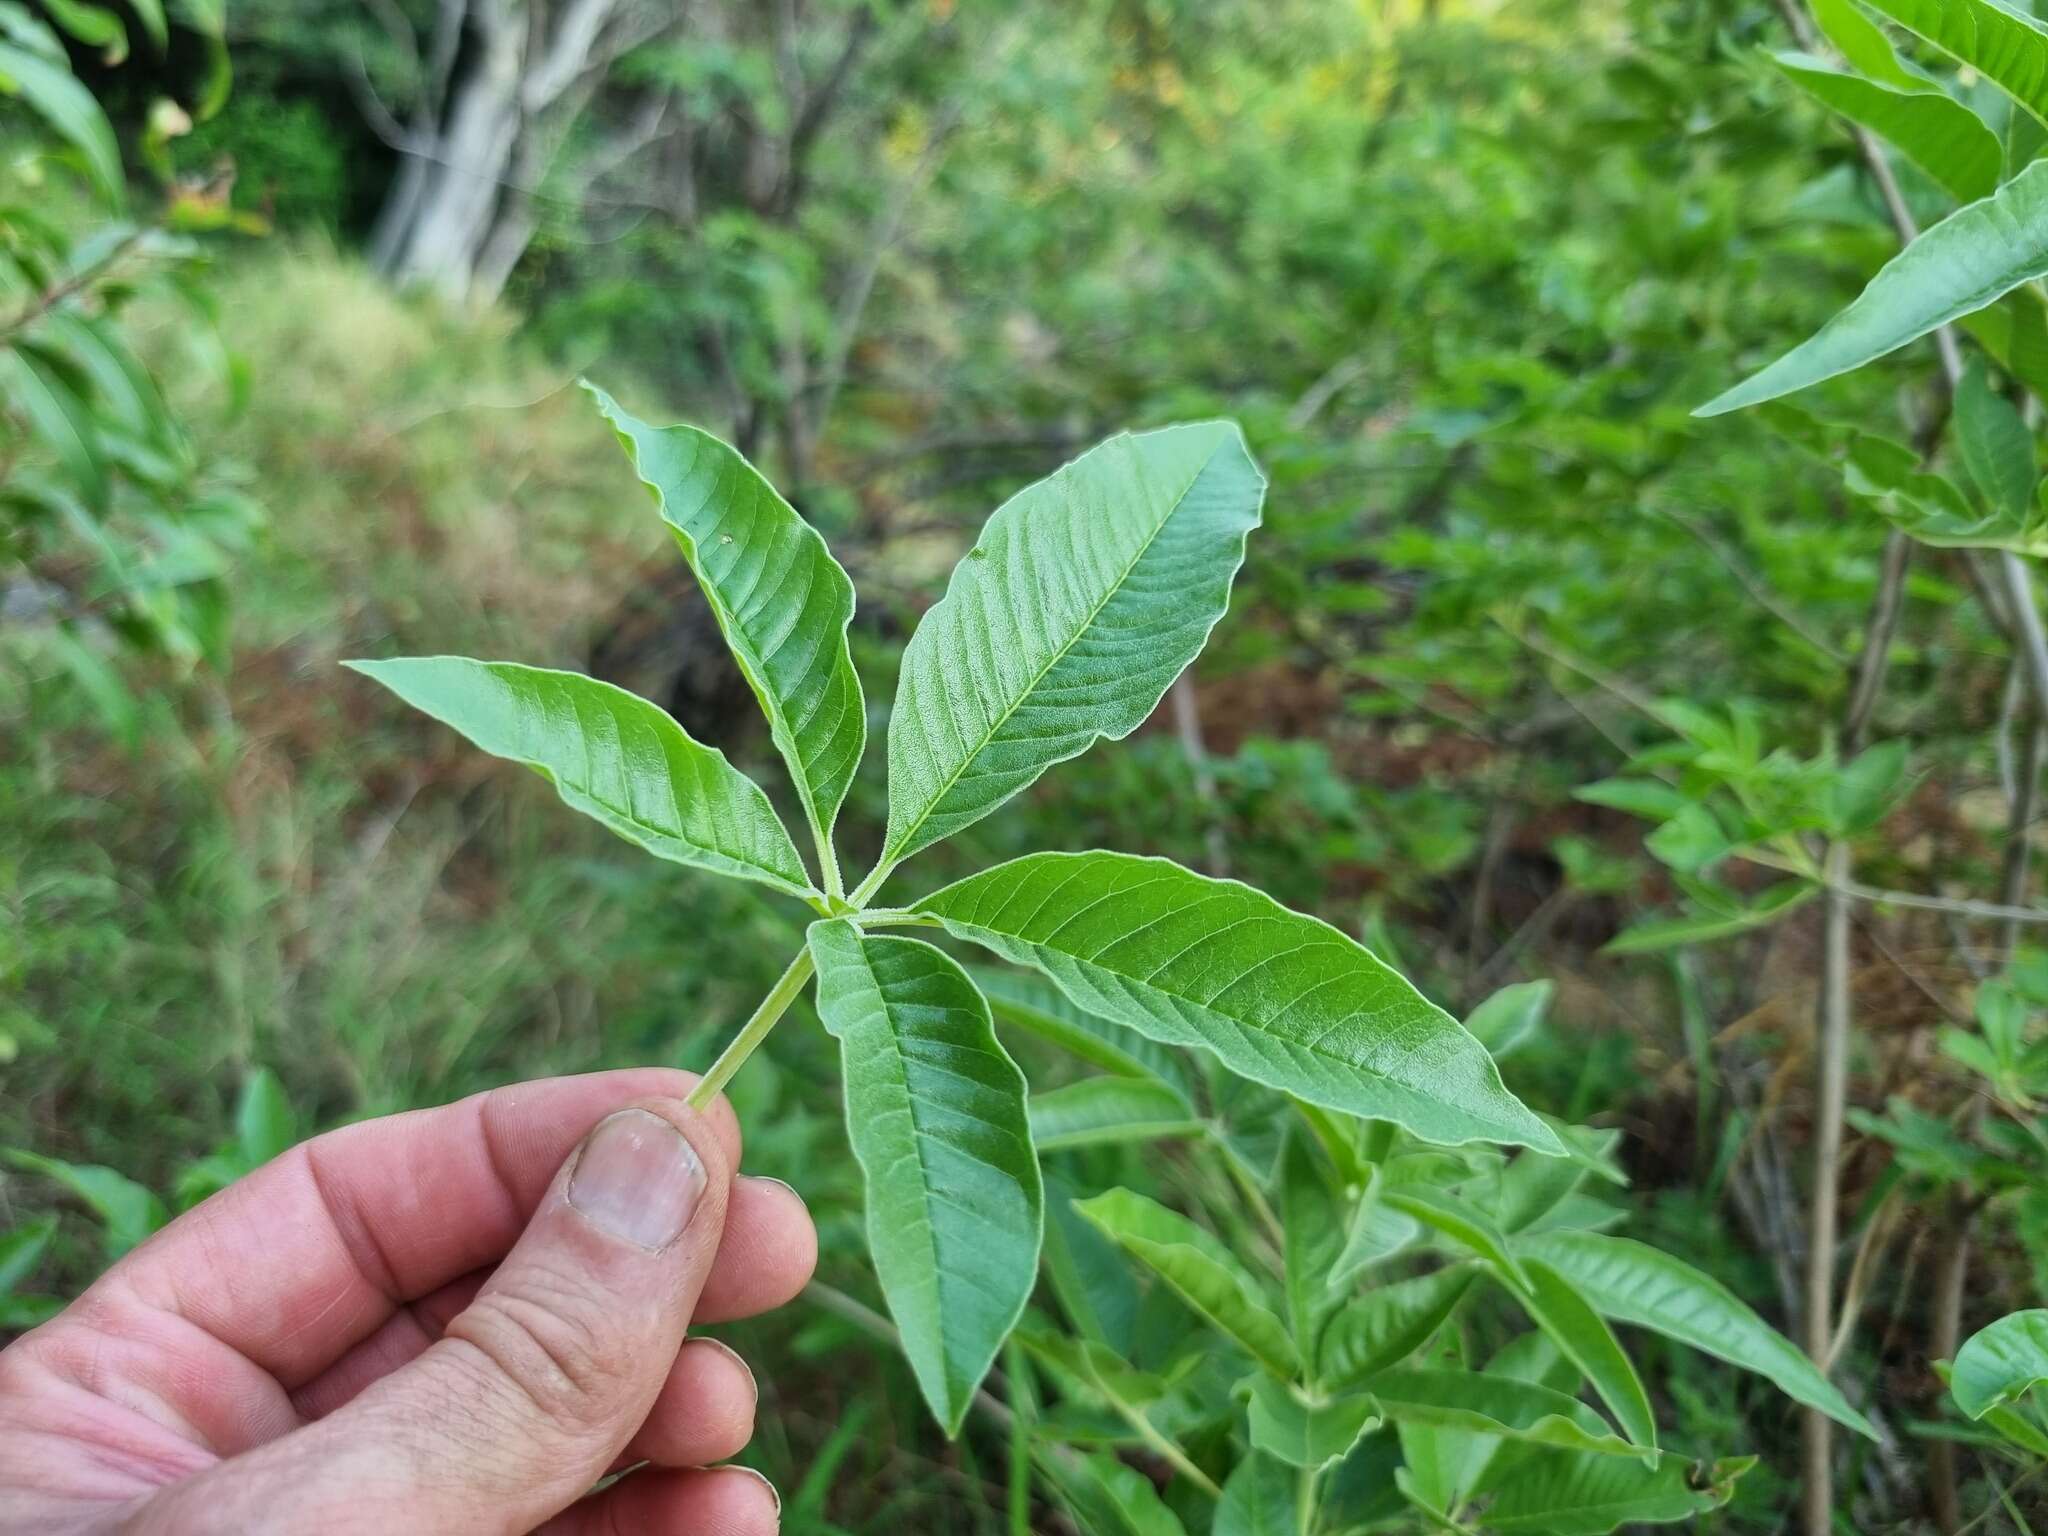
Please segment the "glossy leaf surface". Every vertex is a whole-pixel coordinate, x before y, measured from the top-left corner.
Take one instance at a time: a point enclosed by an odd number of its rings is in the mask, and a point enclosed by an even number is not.
[[[954,572],[944,597],[924,615],[905,652],[889,732],[889,827],[883,861],[888,866],[980,819],[1057,763],[1080,754],[1100,738],[1121,739],[1144,721],[1223,616],[1249,531],[1258,524],[1265,485],[1234,424],[1210,422],[1112,438],[999,507]]]
[[[956,962],[920,940],[862,934],[843,919],[812,924],[808,941],[818,969],[818,1013],[841,1046],[849,1136],[865,1176],[868,1240],[885,1297],[926,1400],[949,1433],[956,1432],[1002,1341],[1021,1314],[1035,1281],[1043,1218],[1040,1178],[1026,1118],[1024,1079],[995,1037],[986,1005]]]
[[[1269,1305],[1262,1287],[1228,1248],[1188,1218],[1128,1189],[1115,1189],[1077,1204],[1079,1212],[1122,1248],[1154,1272],[1200,1315],[1246,1350],[1260,1364],[1281,1378],[1290,1378],[1299,1370],[1299,1359],[1287,1329]]]
[[[586,384],[651,492],[714,612],[728,645],[762,707],[822,850],[865,748],[866,710],[845,633],[854,611],[854,587],[819,535],[734,448],[686,424],[657,429],[633,417],[601,390]]]
[[[754,880],[798,896],[811,890],[801,860],[763,791],[714,749],[696,742],[664,711],[634,694],[578,674],[454,656],[345,663],[494,755],[525,764],[549,779],[565,803],[660,858]]]
[[[1769,1379],[1786,1394],[1873,1438],[1873,1428],[1793,1343],[1771,1328],[1748,1306],[1718,1282],[1674,1257],[1636,1241],[1592,1232],[1558,1231],[1519,1238],[1516,1249],[1527,1259],[1533,1257],[1557,1270],[1600,1312],[1611,1319],[1651,1329]]]
[[[1713,416],[1771,400],[1860,367],[1948,323],[1988,305],[2021,284],[2048,273],[2048,162],[2035,162],[1984,200],[1967,205],[1925,231],[1878,272],[1859,296],[1810,339],[1697,410],[1696,415]]]
[[[1555,1135],[1502,1086],[1497,1068],[1476,1040],[1387,966],[1342,933],[1239,883],[1203,877],[1165,860],[1097,852],[1032,854],[962,880],[916,904],[955,934],[1048,974],[1075,1003],[1167,1044],[1204,1048],[1239,1075],[1334,1109],[1393,1121],[1429,1141],[1495,1140],[1557,1149]]]

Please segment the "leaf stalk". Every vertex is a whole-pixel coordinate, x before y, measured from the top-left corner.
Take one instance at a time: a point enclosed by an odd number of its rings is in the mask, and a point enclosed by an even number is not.
[[[690,1093],[686,1101],[693,1109],[706,1109],[762,1042],[813,975],[814,963],[807,944],[800,949],[751,1016]]]

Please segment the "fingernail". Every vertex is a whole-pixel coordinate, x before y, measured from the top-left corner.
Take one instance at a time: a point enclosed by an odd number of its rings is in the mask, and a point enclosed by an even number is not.
[[[778,1520],[782,1509],[782,1503],[779,1492],[771,1481],[763,1474],[754,1468],[730,1464],[725,1470],[742,1473],[758,1481],[770,1495],[774,1502],[775,1514]]]
[[[706,1171],[688,1141],[667,1121],[642,1109],[625,1109],[606,1118],[587,1137],[568,1186],[568,1202],[600,1229],[646,1249],[658,1250],[671,1244],[688,1224],[705,1187]]]
[[[752,1183],[781,1187],[800,1202],[804,1199],[793,1185],[782,1179],[773,1176],[759,1175],[744,1175]]]

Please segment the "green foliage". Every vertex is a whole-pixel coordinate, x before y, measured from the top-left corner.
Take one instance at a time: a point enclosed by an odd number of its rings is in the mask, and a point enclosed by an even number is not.
[[[1679,1516],[1724,1501],[1740,1466],[1697,1475],[1660,1456],[1652,1404],[1603,1309],[1753,1365],[1796,1351],[1677,1260],[1553,1268],[1577,1253],[1567,1201],[1589,1170],[1611,1176],[1604,1139],[1552,1128],[1507,1092],[1484,1046],[1355,941],[1244,886],[1130,854],[1034,854],[991,866],[901,909],[866,905],[900,860],[979,817],[1100,735],[1124,736],[1151,711],[1217,620],[1264,490],[1233,429],[1191,428],[1113,440],[1001,508],[909,645],[893,720],[890,833],[872,874],[841,897],[830,827],[846,782],[836,757],[805,747],[820,698],[860,696],[838,678],[851,596],[823,544],[733,451],[688,428],[653,434],[599,397],[658,497],[769,719],[818,838],[826,889],[768,879],[821,914],[801,951],[698,1088],[700,1100],[727,1084],[816,970],[819,1013],[840,1044],[847,1126],[866,1181],[868,1245],[904,1350],[934,1416],[954,1434],[1035,1287],[1043,1216],[1039,1161],[1167,1134],[1271,1208],[1259,1187],[1278,1179],[1281,1290],[1257,1273],[1263,1245],[1219,1237],[1190,1216],[1124,1186],[1070,1202],[1085,1228],[1055,1212],[1050,1275],[1078,1337],[1026,1332],[1027,1353],[1150,1448],[1254,1529],[1275,1503],[1265,1475],[1212,1465],[1220,1401],[1240,1404],[1249,1467],[1268,1459],[1297,1470],[1296,1519],[1314,1525],[1320,1491],[1392,1419],[1407,1464],[1395,1480],[1415,1505],[1441,1521],[1476,1498],[1490,1528],[1580,1530]],[[727,873],[785,875],[795,854],[736,858],[730,827],[772,825],[766,796],[644,700],[563,674],[441,658],[357,666],[493,752],[542,768],[569,803],[656,852]],[[1539,1379],[1492,1400],[1436,1338],[1475,1277],[1460,1265],[1354,1297],[1374,1268],[1421,1239],[1449,1245],[1539,1324],[1558,1372],[1590,1383],[1622,1431]],[[1225,1400],[1214,1389],[1228,1359],[1211,1348],[1152,1371],[1111,1340],[1115,1260],[1079,1246],[1089,1228],[1256,1367]],[[1069,1450],[1056,1420],[1035,1435],[1045,1475],[1091,1533],[1172,1528],[1180,1522],[1126,1466]],[[1027,1098],[1027,1084],[993,1032],[1006,1018],[1112,1072]],[[930,944],[875,931],[899,924],[934,926],[1046,977],[1056,993],[992,979],[993,1009],[972,975]],[[1758,758],[1747,725],[1681,715],[1726,782],[1776,784],[1784,770]],[[1549,992],[1518,987],[1480,1012],[1488,1037],[1512,1044],[1538,1026]],[[1257,1129],[1288,1113],[1291,1093],[1302,1117],[1275,1170]],[[1195,1115],[1183,1049],[1206,1054],[1214,1119]],[[1618,1448],[1642,1455],[1640,1478],[1599,1470]],[[1526,1148],[1507,1169],[1489,1140]],[[1388,1375],[1420,1352],[1428,1368]]]
[[[0,112],[17,99],[44,132],[27,136],[9,165],[0,206],[0,568],[10,600],[0,639],[37,647],[73,672],[115,734],[136,745],[141,724],[135,700],[103,658],[116,644],[166,654],[180,669],[228,662],[226,573],[263,521],[238,465],[202,450],[187,420],[166,401],[166,374],[221,369],[202,340],[184,357],[150,357],[131,312],[155,305],[171,307],[195,336],[206,336],[215,318],[200,278],[204,255],[190,235],[223,223],[226,213],[174,190],[154,224],[129,221],[129,190],[114,128],[87,86],[72,74],[68,53],[55,31],[12,0],[0,6]],[[127,32],[114,10],[71,2],[47,9],[52,22],[115,65],[127,56]],[[138,10],[157,50],[165,45],[163,14],[146,5]],[[218,44],[218,28],[198,23],[200,40]],[[85,171],[82,187],[64,172],[73,163]],[[144,151],[161,147],[153,127]]]

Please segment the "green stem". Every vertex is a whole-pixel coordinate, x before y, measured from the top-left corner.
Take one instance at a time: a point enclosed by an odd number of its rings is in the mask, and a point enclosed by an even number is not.
[[[895,861],[884,858],[874,867],[848,900],[855,909],[864,909],[869,901],[895,868]]]
[[[801,948],[750,1018],[715,1061],[687,1099],[690,1106],[699,1110],[707,1108],[770,1032],[813,974],[814,963],[806,944]]]
[[[843,880],[831,834],[827,829],[813,821],[812,825],[824,894],[829,903],[835,904],[844,900]]]

